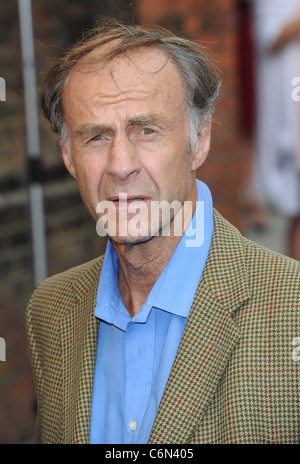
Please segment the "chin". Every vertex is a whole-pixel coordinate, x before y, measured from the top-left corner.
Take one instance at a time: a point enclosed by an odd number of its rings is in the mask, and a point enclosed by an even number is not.
[[[152,236],[136,236],[132,237],[130,236],[124,237],[114,236],[110,236],[111,241],[114,242],[118,244],[131,245],[135,245],[144,243],[151,240],[154,237]]]

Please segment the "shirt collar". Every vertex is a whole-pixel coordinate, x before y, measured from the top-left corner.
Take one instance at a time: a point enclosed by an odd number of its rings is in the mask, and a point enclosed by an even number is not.
[[[191,222],[149,294],[147,300],[135,316],[131,318],[123,303],[118,284],[118,276],[119,270],[117,257],[111,241],[108,241],[98,287],[95,315],[106,322],[115,325],[121,329],[126,330],[128,322],[145,322],[153,306],[154,307],[185,318],[188,316],[208,254],[213,230],[213,216],[211,195],[207,186],[202,182],[197,180],[197,202],[195,211]]]

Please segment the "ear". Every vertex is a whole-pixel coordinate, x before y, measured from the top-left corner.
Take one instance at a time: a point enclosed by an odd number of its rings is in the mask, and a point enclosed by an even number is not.
[[[76,173],[73,162],[70,155],[65,143],[60,139],[61,152],[62,154],[63,161],[67,169],[72,176],[76,179]]]
[[[211,125],[212,124],[208,123],[203,125],[199,128],[197,136],[197,140],[194,149],[193,154],[192,171],[196,171],[205,161],[208,155],[210,149],[211,137]]]

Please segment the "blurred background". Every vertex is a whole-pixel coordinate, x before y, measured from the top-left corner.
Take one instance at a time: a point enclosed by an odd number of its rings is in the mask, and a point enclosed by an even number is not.
[[[38,109],[38,125],[39,151],[32,162],[28,140],[28,120],[26,116],[24,74],[18,0],[1,1],[0,20],[0,75],[6,82],[5,98],[0,98],[0,268],[0,337],[5,340],[5,361],[3,353],[0,363],[0,444],[33,443],[35,412],[35,398],[26,341],[24,318],[26,304],[37,283],[46,275],[50,276],[102,254],[105,248],[105,240],[97,235],[94,223],[83,206],[75,182],[67,173],[62,162],[58,144]],[[218,66],[223,71],[223,84],[214,122],[211,152],[207,161],[197,174],[211,188],[215,207],[246,236],[284,254],[291,254],[290,239],[290,227],[299,214],[299,198],[293,189],[295,208],[279,208],[258,185],[259,171],[263,169],[259,161],[258,126],[261,116],[260,82],[257,76],[262,52],[258,50],[258,16],[265,22],[269,11],[258,12],[253,9],[254,2],[240,0],[31,0],[35,62],[28,60],[26,66],[34,70],[38,88],[44,73],[58,56],[78,38],[82,32],[93,26],[99,16],[114,16],[126,22],[133,21],[140,24],[156,24],[199,42],[215,54]],[[42,204],[33,202],[32,187],[37,182],[42,194]],[[268,32],[267,39],[270,43],[281,28],[274,20],[276,32],[271,33],[263,21],[262,30]],[[290,162],[290,148],[276,165],[282,170]],[[34,249],[34,226],[39,229],[40,251]],[[41,259],[44,242],[45,260],[40,271],[35,259],[37,253]],[[33,209],[43,218],[38,225],[32,226]],[[289,77],[285,99],[290,101],[293,88]],[[268,139],[273,139],[276,129],[268,127],[267,134]],[[34,98],[29,105],[29,120],[34,112]],[[296,167],[292,165],[291,171],[296,174]],[[292,181],[286,181],[285,191]],[[275,19],[282,16],[276,11]],[[272,98],[278,100],[278,92]],[[289,205],[289,198],[283,204]]]

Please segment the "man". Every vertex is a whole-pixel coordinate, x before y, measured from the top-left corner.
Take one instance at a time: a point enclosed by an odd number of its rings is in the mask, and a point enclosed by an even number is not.
[[[46,76],[41,92],[43,109],[54,131],[59,135],[64,163],[76,180],[85,205],[95,220],[100,234],[107,230],[110,236],[105,256],[48,279],[35,290],[27,309],[27,326],[38,401],[37,441],[47,443],[294,443],[299,441],[299,337],[299,264],[248,241],[213,208],[209,189],[196,178],[196,170],[203,164],[209,150],[211,120],[220,83],[218,74],[202,49],[192,42],[178,38],[165,31],[149,31],[137,26],[123,26],[112,20],[104,23],[58,62]]]

